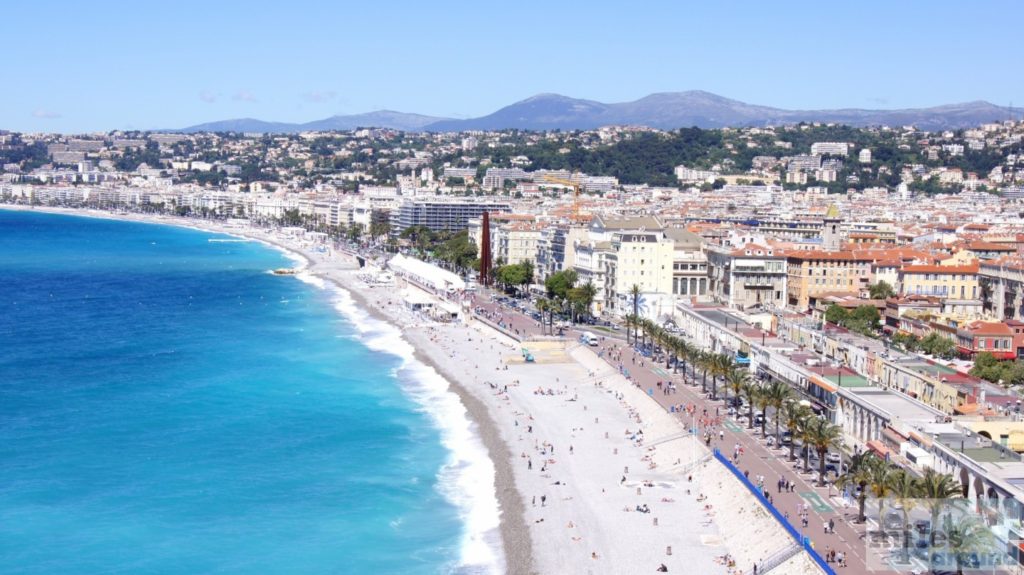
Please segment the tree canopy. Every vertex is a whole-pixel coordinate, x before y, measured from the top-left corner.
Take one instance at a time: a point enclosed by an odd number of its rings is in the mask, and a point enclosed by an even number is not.
[[[520,262],[522,263],[504,265],[498,268],[494,278],[501,284],[510,287],[520,287],[529,285],[533,279],[533,265],[529,262]]]
[[[992,354],[988,352],[981,352],[975,358],[975,363],[970,372],[971,375],[993,382],[1002,381],[1004,385],[1019,385],[1024,384],[1024,362],[1019,361],[1000,361]]]
[[[875,336],[880,326],[880,315],[877,309],[871,305],[862,305],[850,311],[834,303],[826,310],[825,317],[826,321],[865,335]]]
[[[566,300],[568,298],[569,290],[573,288],[578,279],[577,272],[573,269],[556,272],[548,277],[545,282],[545,287],[549,298]]]
[[[883,280],[869,286],[869,294],[872,299],[886,299],[895,295],[895,290],[891,285]]]

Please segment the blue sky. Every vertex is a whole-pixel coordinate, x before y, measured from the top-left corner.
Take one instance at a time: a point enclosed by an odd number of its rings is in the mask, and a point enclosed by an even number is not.
[[[0,130],[76,132],[181,127],[208,121],[241,117],[297,122],[382,108],[452,117],[476,117],[537,93],[550,92],[608,102],[634,100],[652,92],[701,89],[751,103],[787,108],[889,108],[926,106],[983,99],[1001,105],[1024,106],[1020,35],[1024,3],[1006,2],[744,2],[721,0],[702,2],[532,2],[396,2],[381,0],[350,2],[190,0],[169,2],[57,1],[35,0],[5,4],[3,35],[6,55],[0,92]]]

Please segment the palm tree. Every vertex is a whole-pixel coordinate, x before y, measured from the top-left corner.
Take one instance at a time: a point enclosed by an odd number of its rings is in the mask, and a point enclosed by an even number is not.
[[[671,366],[674,374],[676,371],[676,366],[678,362],[678,354],[677,352],[679,339],[666,331],[664,334],[662,345],[665,355],[666,362],[665,366],[667,370]]]
[[[675,358],[675,362],[673,366],[673,373],[677,372],[681,362],[684,378],[686,374],[686,359],[691,352],[690,346],[683,338],[675,337],[672,342],[672,348]]]
[[[758,395],[762,392],[762,388],[758,383],[748,377],[741,391],[745,395],[748,406],[748,429],[753,429],[754,425],[754,405],[757,400]]]
[[[739,368],[735,368],[730,370],[726,377],[727,383],[726,388],[727,390],[731,389],[733,393],[733,397],[739,397],[744,388],[750,383],[750,376],[747,370]],[[728,395],[726,399],[728,401]]]
[[[957,575],[963,575],[964,562],[973,555],[984,556],[997,550],[997,541],[993,532],[981,521],[975,516],[965,514],[959,516],[955,521],[952,516],[947,515],[943,526],[948,550],[952,553],[957,567]]]
[[[825,469],[826,461],[825,457],[829,450],[840,445],[842,436],[842,431],[840,427],[832,424],[825,419],[817,418],[813,418],[808,427],[810,432],[808,445],[813,447],[817,453],[819,458],[819,486],[825,486]]]
[[[597,289],[591,281],[588,281],[578,288],[579,302],[585,307],[587,316],[591,315],[591,311],[594,300],[598,292]]]
[[[766,411],[770,404],[770,399],[765,392],[763,386],[755,396],[756,404],[761,413],[762,418],[761,425],[762,438],[765,434],[766,420]]]
[[[816,421],[820,421],[812,414],[808,414],[800,423],[797,429],[797,433],[802,445],[804,469],[804,473],[810,473],[810,468],[809,457],[813,449],[812,445],[813,435],[813,428]]]
[[[625,316],[624,321],[626,328],[626,334],[627,344],[630,344],[630,337],[631,331],[634,336],[633,343],[635,346],[635,331],[633,331],[634,325],[635,327],[636,316],[629,314]]]
[[[641,331],[643,338],[642,343],[642,347],[646,347],[648,338],[658,329],[657,325],[645,318],[640,320],[640,325]]]
[[[789,386],[783,382],[778,380],[772,380],[764,390],[769,399],[769,405],[773,408],[775,419],[775,433],[776,441],[781,441],[780,430],[780,412],[783,406],[791,396],[791,390]]]
[[[857,489],[858,514],[857,521],[861,523],[866,521],[865,507],[868,493],[867,486],[871,479],[871,466],[882,462],[870,452],[865,451],[857,454],[851,458],[848,469],[837,478],[837,486],[841,488],[852,487]]]
[[[543,335],[545,319],[545,313],[551,309],[550,305],[550,301],[546,298],[538,298],[535,303],[535,306],[538,311],[540,315],[540,321],[542,329],[542,335]]]
[[[669,334],[662,328],[652,321],[646,320],[644,326],[645,335],[650,338],[652,347],[652,359],[654,356],[654,352],[653,348],[656,346],[660,349],[664,340],[664,337]]]
[[[938,527],[939,514],[949,501],[955,499],[959,501],[964,501],[960,497],[962,492],[959,483],[950,475],[938,473],[933,468],[927,468],[924,475],[919,481],[921,491],[920,496],[926,499],[926,505],[928,506],[931,518],[929,538],[930,545],[934,547],[936,531]]]
[[[633,284],[629,290],[629,294],[632,299],[633,313],[633,318],[639,318],[639,311],[641,293],[641,289],[639,285]],[[634,327],[634,345],[636,341],[636,333]]]
[[[712,400],[717,399],[718,385],[718,377],[726,377],[733,368],[734,364],[731,358],[724,354],[712,354],[711,364],[710,364],[712,375]]]
[[[695,370],[699,366],[702,372],[702,392],[707,394],[707,376],[710,368],[711,356],[710,352],[702,350],[697,350],[693,361]]]
[[[789,460],[792,461],[796,460],[796,455],[795,451],[796,443],[796,439],[802,438],[802,430],[805,426],[804,423],[811,415],[810,409],[794,400],[790,400],[784,404],[781,417],[784,421],[786,428],[792,436]]]
[[[904,564],[909,563],[909,547],[910,543],[909,514],[916,501],[916,498],[920,496],[921,490],[917,480],[905,470],[901,469],[892,474],[889,480],[891,493],[901,508],[903,517],[902,526],[903,543],[902,560]]]
[[[868,483],[872,495],[877,499],[878,503],[879,525],[881,530],[885,528],[882,520],[882,516],[885,500],[889,494],[893,472],[893,468],[886,462],[879,460],[879,462],[870,466],[870,478]]]

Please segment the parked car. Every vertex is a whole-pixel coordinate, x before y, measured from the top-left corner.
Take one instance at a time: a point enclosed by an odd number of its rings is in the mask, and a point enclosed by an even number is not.
[[[831,451],[826,454],[826,460],[827,462],[836,464],[840,463],[842,459],[840,452]]]
[[[781,444],[785,446],[791,445],[793,439],[792,432],[788,431],[782,432],[781,440]]]
[[[903,518],[901,513],[895,511],[891,511],[884,516],[884,527],[888,530],[903,530]]]

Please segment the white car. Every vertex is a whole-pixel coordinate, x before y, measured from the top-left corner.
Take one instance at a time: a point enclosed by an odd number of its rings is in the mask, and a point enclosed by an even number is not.
[[[826,458],[826,462],[831,463],[835,463],[837,464],[841,462],[841,454],[832,450],[831,452],[827,453]]]

